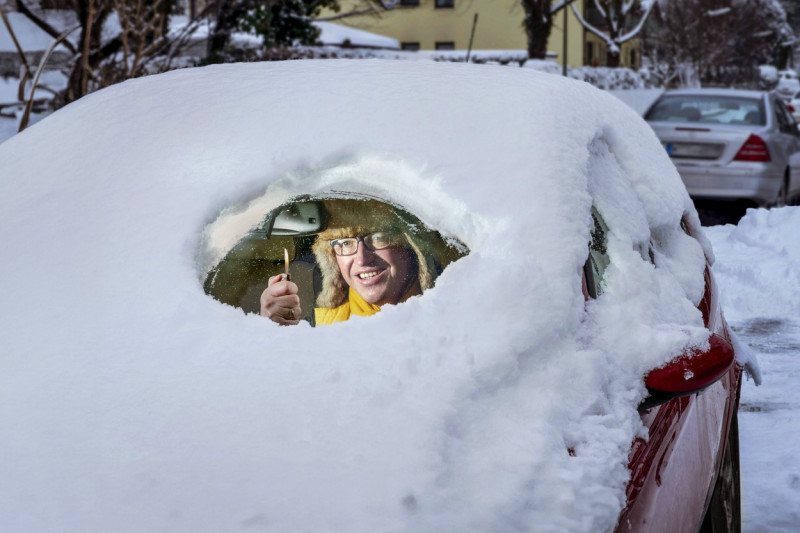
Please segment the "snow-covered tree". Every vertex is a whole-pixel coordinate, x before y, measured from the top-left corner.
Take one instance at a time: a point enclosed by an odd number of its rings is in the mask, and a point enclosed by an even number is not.
[[[786,14],[788,25],[797,33],[800,29],[800,3],[796,0],[781,0],[780,2]]]
[[[261,36],[265,47],[288,46],[299,44],[315,44],[320,32],[312,24],[315,16],[326,8],[335,12],[339,10],[339,0],[212,0],[203,4],[203,10],[193,10],[189,22],[180,28],[169,28],[170,15],[175,12],[179,0],[10,0],[16,9],[53,38],[72,56],[69,66],[67,87],[55,102],[58,106],[73,101],[92,91],[135,77],[174,68],[173,61],[185,47],[200,24],[209,19],[213,20],[206,61],[219,62],[237,58],[225,52],[234,31],[247,31]],[[367,11],[377,12],[393,8],[396,0],[363,0],[365,4],[329,18],[362,14]],[[54,10],[61,14],[57,17],[50,17]],[[28,68],[26,76],[31,76],[32,68]]]
[[[319,30],[312,24],[314,20],[332,20],[356,15],[377,14],[393,9],[397,4],[397,0],[362,0],[345,11],[341,11],[339,0],[216,0],[213,8],[214,22],[208,45],[208,61],[213,62],[225,61],[229,57],[228,48],[234,31],[243,31],[260,36],[265,48],[318,44]],[[318,17],[325,10],[335,14],[322,18]]]
[[[594,10],[597,15],[597,21],[593,21],[590,17],[584,17],[572,2],[570,6],[574,14],[586,29],[606,42],[607,58],[606,64],[612,68],[620,65],[620,52],[622,44],[638,36],[650,14],[655,4],[655,0],[592,0],[590,10]]]
[[[793,33],[786,20],[785,14],[778,0],[662,0],[658,5],[644,35],[645,52],[654,66],[653,72],[667,85],[689,86],[703,84],[721,84],[725,85],[755,83],[758,78],[757,65],[772,62],[777,51],[793,42]]]

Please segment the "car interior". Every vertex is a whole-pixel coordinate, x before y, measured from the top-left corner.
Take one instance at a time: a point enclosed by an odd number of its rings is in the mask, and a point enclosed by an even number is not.
[[[339,194],[328,196],[303,196],[295,198],[266,214],[262,222],[238,242],[208,274],[204,283],[205,292],[220,302],[242,309],[246,313],[258,313],[260,309],[260,296],[268,284],[269,277],[284,273],[286,253],[289,259],[290,280],[298,285],[303,319],[314,325],[314,306],[322,285],[322,276],[312,249],[319,233],[336,227],[336,221],[345,212],[351,217],[361,215],[368,217],[376,211],[389,209],[421,245],[432,271],[439,275],[450,263],[470,253],[468,249],[458,238],[443,235],[400,206],[378,198],[352,194]]]
[[[763,102],[750,98],[720,98],[704,96],[702,97],[668,96],[661,99],[645,117],[648,121],[686,122],[717,123],[735,125],[766,125]]]

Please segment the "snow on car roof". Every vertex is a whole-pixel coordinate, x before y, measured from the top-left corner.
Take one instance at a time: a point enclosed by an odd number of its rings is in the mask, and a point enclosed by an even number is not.
[[[4,529],[215,531],[260,526],[269,531],[490,531],[534,523],[542,530],[593,531],[612,528],[625,501],[628,447],[642,427],[635,407],[644,395],[643,374],[708,336],[695,306],[702,292],[703,249],[677,226],[686,211],[690,224],[698,222],[679,177],[648,125],[622,103],[586,84],[526,69],[391,61],[297,61],[188,69],[126,82],[83,98],[0,145],[2,227],[3,359],[0,363],[0,422],[7,430],[0,446],[5,481],[0,500],[0,522]],[[447,268],[430,292],[371,317],[326,327],[282,327],[214,301],[202,292],[202,279],[210,267],[269,210],[298,194],[319,194],[332,191],[368,194],[394,201],[440,232],[460,238],[472,252]],[[606,293],[585,305],[579,273],[587,255],[593,203],[610,227]],[[653,231],[659,243],[656,268],[645,259]]]

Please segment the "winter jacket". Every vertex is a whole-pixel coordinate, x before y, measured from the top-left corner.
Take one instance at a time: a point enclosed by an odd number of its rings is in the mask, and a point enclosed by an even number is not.
[[[348,294],[348,300],[340,306],[333,308],[315,308],[315,320],[317,325],[330,324],[348,320],[351,315],[364,316],[370,316],[380,311],[379,307],[373,304],[367,302],[353,289],[349,287]]]

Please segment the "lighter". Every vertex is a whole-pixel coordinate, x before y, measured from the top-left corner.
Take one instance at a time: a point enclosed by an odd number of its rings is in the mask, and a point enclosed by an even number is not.
[[[285,271],[285,273],[281,275],[281,280],[279,281],[291,281],[289,270],[290,265],[289,258],[288,250],[284,248]]]

